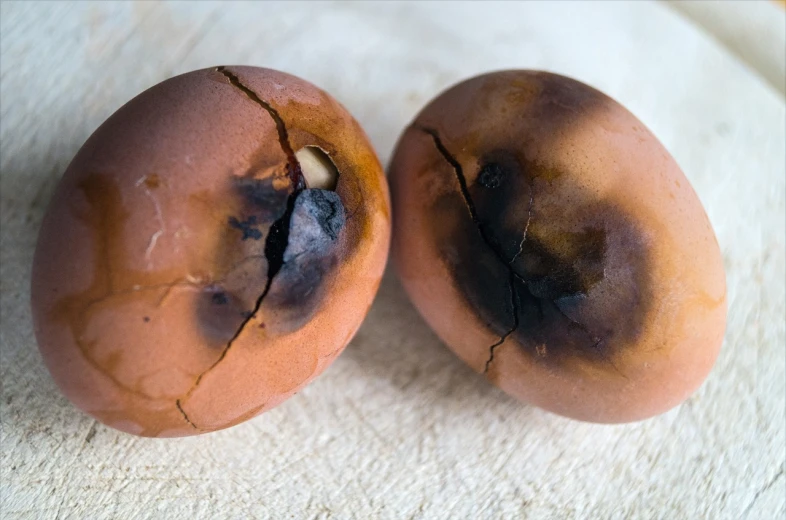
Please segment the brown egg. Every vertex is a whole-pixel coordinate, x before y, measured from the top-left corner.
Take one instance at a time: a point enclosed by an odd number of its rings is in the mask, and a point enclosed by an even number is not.
[[[554,74],[524,70],[497,72],[469,79],[445,91],[424,108],[400,138],[390,170],[394,220],[393,247],[395,264],[410,297],[435,332],[467,364],[513,397],[562,415],[592,422],[622,422],[642,419],[665,411],[687,398],[704,380],[716,359],[724,333],[726,310],[725,276],[718,244],[700,201],[672,157],[645,126],[617,102],[585,84]]]
[[[183,74],[150,88],[118,110],[85,143],[64,174],[42,223],[32,273],[32,306],[36,335],[45,361],[59,387],[79,407],[109,426],[143,436],[184,436],[233,426],[281,403],[319,374],[336,358],[357,331],[378,288],[386,260],[390,233],[389,200],[383,170],[364,132],[350,114],[328,94],[307,82],[279,71],[251,67],[220,67]]]

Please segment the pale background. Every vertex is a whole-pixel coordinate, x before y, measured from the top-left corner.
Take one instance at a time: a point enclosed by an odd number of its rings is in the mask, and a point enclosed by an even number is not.
[[[329,3],[3,3],[0,7],[0,110],[2,205],[2,280],[0,517],[5,518],[391,518],[552,518],[777,519],[786,515],[785,332],[786,109],[784,102],[785,12],[775,3],[706,4],[608,3],[393,4]],[[422,105],[444,87],[471,75],[498,68],[541,68],[574,76],[615,96],[647,124],[675,156],[706,207],[722,247],[728,278],[730,310],[727,337],[716,367],[699,392],[680,407],[660,417],[630,425],[606,426],[578,423],[514,402],[464,366],[436,339],[410,305],[395,277],[388,272],[368,319],[345,353],[314,383],[280,407],[233,429],[193,438],[170,440],[141,439],[105,428],[75,409],[61,396],[43,366],[32,335],[29,309],[29,271],[39,222],[57,180],[81,144],[106,117],[140,91],[177,73],[220,64],[250,64],[277,68],[306,78],[332,93],[357,116],[387,164],[398,133]]]

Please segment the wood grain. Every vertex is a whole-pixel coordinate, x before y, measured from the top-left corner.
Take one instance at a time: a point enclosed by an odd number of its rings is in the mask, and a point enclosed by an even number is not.
[[[0,283],[0,382],[0,517],[5,518],[348,518],[775,519],[786,515],[785,323],[786,111],[783,98],[754,72],[664,5],[644,2],[576,3],[225,3],[1,2],[0,7]],[[329,90],[361,121],[386,164],[399,132],[429,98],[456,81],[484,71],[514,67],[542,68],[570,75],[612,94],[648,125],[677,159],[708,211],[723,251],[728,280],[730,309],[726,340],[717,366],[699,392],[679,408],[648,421],[615,427],[577,423],[513,402],[469,370],[440,343],[415,312],[394,276],[388,273],[370,315],[349,348],[325,374],[287,403],[234,429],[177,441],[142,439],[109,430],[76,411],[57,391],[38,355],[29,314],[29,272],[38,226],[57,180],[81,144],[104,119],[136,93],[174,74],[218,64],[258,64],[292,72]]]

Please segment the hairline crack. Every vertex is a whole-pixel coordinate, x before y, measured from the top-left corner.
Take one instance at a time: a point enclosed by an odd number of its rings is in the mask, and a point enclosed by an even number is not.
[[[201,430],[201,428],[197,427],[189,418],[185,411],[183,409],[181,403],[181,399],[177,399],[179,400],[176,400],[176,406],[179,411],[182,415],[185,421],[195,429],[197,430]]]
[[[430,135],[438,151],[446,161],[452,166],[459,184],[460,190],[472,220],[475,224],[482,239],[509,272],[509,288],[511,299],[514,322],[513,326],[502,335],[499,340],[489,347],[489,356],[485,364],[483,374],[487,373],[494,358],[495,350],[502,345],[509,336],[517,329],[519,324],[516,288],[514,283],[517,276],[511,265],[520,252],[509,261],[505,260],[504,255],[493,245],[491,240],[487,237],[479,218],[468,188],[461,164],[447,149],[439,136],[438,132],[434,129],[416,124],[412,127]],[[531,217],[532,201],[532,194],[531,192],[530,209],[526,227],[528,228]],[[521,249],[526,238],[526,229],[520,248]]]
[[[230,71],[224,66],[219,66],[215,70],[220,73],[228,79],[231,85],[235,87],[242,92],[252,101],[267,111],[273,120],[276,127],[279,144],[287,159],[289,177],[295,189],[302,189],[304,184],[302,172],[299,162],[289,141],[288,131],[284,122],[277,110],[269,103],[260,98],[258,94],[242,83],[237,75]]]
[[[523,233],[522,241],[521,239],[517,253],[513,256],[509,262],[509,264],[511,267],[514,261],[520,256],[523,251],[523,247],[525,242],[527,238],[528,229],[532,218],[532,213],[534,197],[534,186],[532,182],[530,185],[530,196],[527,219]],[[523,280],[520,276],[518,277]]]
[[[505,260],[504,256],[487,236],[485,232],[470,194],[461,164],[447,149],[435,129],[415,123],[411,127],[427,134],[431,137],[438,151],[446,161],[452,166],[459,184],[460,190],[471,218],[475,224],[482,239],[493,253],[502,263],[510,274],[509,285],[514,321],[513,326],[502,335],[499,340],[489,347],[489,355],[482,373],[487,374],[494,358],[495,350],[504,344],[508,337],[517,330],[519,324],[517,292],[515,286],[516,278],[525,285],[528,281],[513,270],[513,262],[521,255],[531,221],[534,199],[534,185],[530,185],[530,196],[527,219],[518,251],[509,261]],[[583,332],[593,341],[593,349],[604,340],[593,334],[586,326],[567,315],[555,301],[551,301],[552,306],[574,326]],[[606,360],[618,374],[627,379],[625,375],[618,369],[611,359],[607,358]]]
[[[293,190],[288,196],[286,210],[271,226],[266,239],[265,256],[268,260],[268,274],[264,289],[256,301],[253,309],[243,320],[227,343],[218,359],[205,370],[198,375],[193,385],[184,396],[176,400],[176,406],[188,423],[195,429],[200,429],[188,416],[183,408],[183,402],[189,398],[200,384],[204,376],[214,369],[224,359],[236,340],[248,324],[258,312],[272,285],[273,280],[283,264],[274,265],[267,256],[271,254],[268,249],[271,245],[271,235],[275,226],[282,225],[285,240],[280,252],[282,258],[287,245],[289,223],[297,196],[305,189],[305,182],[300,164],[289,141],[288,132],[285,124],[278,111],[267,102],[263,100],[252,90],[241,82],[237,75],[228,70],[223,65],[214,69],[229,80],[230,84],[242,92],[245,96],[265,110],[273,120],[277,130],[279,144],[287,159],[287,166],[288,174]]]
[[[515,290],[514,282],[517,275],[511,270],[509,286],[514,319],[514,323],[513,327],[500,337],[498,341],[489,347],[489,357],[485,364],[483,372],[485,375],[488,371],[494,358],[495,351],[498,347],[502,346],[507,339],[519,326],[518,307],[518,303],[517,294]]]

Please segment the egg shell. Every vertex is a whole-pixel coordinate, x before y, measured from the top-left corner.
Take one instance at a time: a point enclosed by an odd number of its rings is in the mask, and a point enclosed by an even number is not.
[[[715,362],[724,334],[727,307],[725,277],[719,245],[703,206],[679,166],[655,136],[634,115],[608,96],[571,78],[540,71],[512,70],[480,75],[453,86],[432,100],[400,137],[389,169],[394,218],[393,255],[398,274],[416,307],[442,340],[468,365],[517,399],[578,420],[612,423],[643,419],[663,412],[682,402],[700,386]]]
[[[109,426],[138,435],[164,437],[191,435],[233,426],[283,402],[319,374],[341,353],[358,329],[376,293],[386,261],[390,234],[389,197],[381,166],[362,128],[332,96],[300,78],[270,69],[237,66],[204,69],[177,76],[152,87],[124,105],[94,132],[72,161],[59,184],[42,223],[32,271],[32,308],[36,335],[45,363],[59,387],[78,407]],[[340,172],[334,193],[308,189],[299,192],[293,180],[297,163],[293,154],[307,145],[321,149]],[[302,245],[297,261],[280,246],[276,262],[285,261],[270,278],[272,232]],[[309,249],[303,237],[317,238]]]

